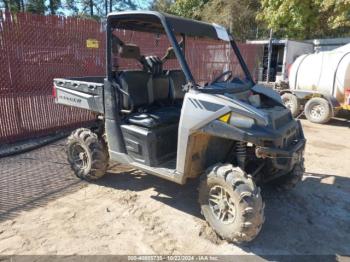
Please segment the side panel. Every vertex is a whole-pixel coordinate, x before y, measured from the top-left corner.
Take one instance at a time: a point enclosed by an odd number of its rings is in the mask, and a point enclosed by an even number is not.
[[[219,98],[215,97],[215,96],[202,93],[196,93],[196,91],[191,91],[186,93],[183,104],[182,108],[180,121],[179,126],[178,142],[177,153],[177,161],[176,168],[177,172],[184,174],[186,170],[185,169],[186,156],[190,151],[188,148],[190,135],[197,131],[204,126],[210,122],[231,111],[229,107],[224,105],[219,102]]]
[[[178,124],[163,126],[159,127],[155,129],[149,129],[128,124],[126,125],[122,125],[121,127],[128,155],[135,161],[150,166],[161,166],[170,160],[174,160],[176,153]]]

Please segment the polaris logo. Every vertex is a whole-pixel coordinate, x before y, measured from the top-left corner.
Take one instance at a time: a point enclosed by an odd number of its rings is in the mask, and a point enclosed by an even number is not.
[[[69,97],[68,96],[60,95],[59,98],[60,99],[66,100],[74,103],[80,103],[83,101],[79,98]]]

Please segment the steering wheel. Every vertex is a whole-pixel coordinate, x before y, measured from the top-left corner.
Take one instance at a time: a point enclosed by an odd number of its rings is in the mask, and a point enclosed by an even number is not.
[[[224,72],[214,79],[211,83],[212,84],[219,82],[219,80],[221,80],[224,76],[228,75],[228,76],[225,81],[231,78],[232,76],[232,72],[233,71],[229,70]]]

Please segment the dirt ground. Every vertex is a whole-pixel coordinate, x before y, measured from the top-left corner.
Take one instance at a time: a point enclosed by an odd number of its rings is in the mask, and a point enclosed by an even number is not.
[[[316,125],[303,120],[304,131],[308,140],[306,152],[306,173],[301,184],[290,192],[279,192],[267,187],[263,188],[263,197],[266,203],[266,221],[261,232],[254,242],[244,246],[237,246],[220,240],[207,228],[197,203],[196,180],[183,187],[115,163],[104,178],[93,184],[82,182],[75,178],[67,165],[63,148],[64,140],[27,153],[0,159],[0,254],[196,254],[255,254],[259,256],[278,254],[350,254],[350,121],[338,119],[327,125]]]

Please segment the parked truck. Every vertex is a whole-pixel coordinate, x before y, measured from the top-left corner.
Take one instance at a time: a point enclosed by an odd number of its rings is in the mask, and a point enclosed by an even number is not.
[[[73,132],[67,141],[67,158],[74,172],[80,179],[93,180],[104,176],[110,161],[128,164],[136,168],[179,184],[185,184],[187,180],[200,177],[198,199],[202,213],[207,221],[222,238],[234,242],[247,242],[253,240],[261,230],[264,219],[264,206],[259,187],[264,183],[271,182],[283,188],[290,188],[300,181],[304,171],[304,148],[306,142],[300,122],[292,118],[290,112],[283,104],[277,92],[256,84],[253,80],[236,43],[224,27],[150,11],[109,13],[107,20],[107,71],[105,77],[59,78],[54,79],[54,92],[57,103],[89,110],[96,114],[96,127],[91,129],[79,128]],[[211,43],[209,50],[211,59],[218,57],[212,52],[222,52],[222,48],[212,48],[225,46],[225,53],[229,59],[227,68],[221,68],[221,73],[202,84],[195,78],[186,58],[195,53],[196,42],[205,39]],[[217,71],[218,64],[209,62],[195,64],[201,67],[203,75],[208,76],[210,67]],[[135,43],[135,34],[140,34],[145,40],[145,34],[152,36],[152,40]],[[117,62],[124,58],[130,67],[126,70]],[[169,45],[166,49],[159,43],[163,39]],[[144,47],[151,42],[155,42],[154,49]],[[161,57],[155,55],[160,53],[161,47],[165,50]],[[168,64],[181,66],[164,68]]]

